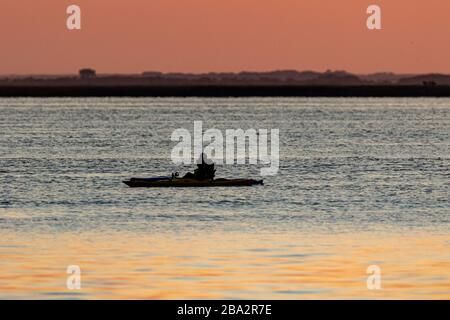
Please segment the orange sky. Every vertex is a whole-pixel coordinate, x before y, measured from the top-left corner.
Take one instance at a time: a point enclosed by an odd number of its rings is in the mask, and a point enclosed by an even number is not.
[[[195,72],[288,69],[311,70],[342,69],[359,73],[382,71],[392,71],[402,73],[435,72],[450,73],[450,0],[215,0],[1,0],[0,25],[0,74],[51,73],[75,73],[80,67],[93,67],[100,73],[139,73],[145,70]],[[366,7],[371,4],[381,5],[383,31],[369,31],[366,27]],[[82,9],[82,31],[70,31],[66,29],[66,7],[71,4],[78,4]]]

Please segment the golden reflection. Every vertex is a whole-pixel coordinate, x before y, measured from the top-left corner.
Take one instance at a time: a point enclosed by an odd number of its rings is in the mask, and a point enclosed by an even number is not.
[[[340,234],[334,235],[262,234],[258,235],[225,233],[189,237],[171,234],[143,235],[118,234],[101,235],[89,234],[35,235],[31,236],[23,233],[9,233],[2,236],[0,247],[0,298],[89,299],[213,299],[217,298],[268,299],[340,299],[363,298],[388,299],[450,299],[450,271],[448,237],[443,235],[416,234],[407,236],[403,235]],[[368,290],[366,285],[367,275],[366,270],[369,265],[378,265],[381,269],[381,290]],[[66,286],[67,275],[66,268],[70,265],[78,265],[81,269],[81,290],[69,290]]]

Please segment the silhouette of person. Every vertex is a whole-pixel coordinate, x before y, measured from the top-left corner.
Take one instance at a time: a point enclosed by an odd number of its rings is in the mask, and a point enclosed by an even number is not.
[[[214,167],[214,163],[208,164],[207,161],[209,162],[205,154],[203,152],[201,155],[201,162],[197,164],[197,169],[194,170],[194,173],[189,172],[183,177],[186,178],[200,180],[210,180],[214,179],[215,173],[216,171]]]

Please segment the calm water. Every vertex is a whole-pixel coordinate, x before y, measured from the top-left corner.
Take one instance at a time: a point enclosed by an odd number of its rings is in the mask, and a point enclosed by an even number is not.
[[[450,298],[450,170],[450,99],[172,99],[0,99],[0,298],[372,298]],[[120,182],[132,176],[166,175],[174,171],[188,171],[193,167],[176,167],[170,160],[172,131],[180,127],[193,131],[193,121],[202,120],[205,129],[280,129],[280,170],[278,175],[266,178],[264,187],[195,189],[131,189]],[[219,177],[259,177],[259,167],[246,166],[218,166]],[[67,265],[79,265],[82,270],[82,291],[71,291],[66,288]],[[382,290],[368,290],[366,286],[366,268],[374,263],[382,269]]]

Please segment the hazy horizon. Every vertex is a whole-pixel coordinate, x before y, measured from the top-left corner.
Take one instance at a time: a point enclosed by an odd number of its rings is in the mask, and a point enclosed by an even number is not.
[[[6,74],[0,73],[0,77],[11,76],[75,76],[79,75],[79,70],[87,68],[95,70],[97,75],[108,75],[106,76],[115,75],[119,75],[124,76],[128,75],[132,76],[141,75],[147,72],[152,72],[166,74],[193,74],[197,75],[204,74],[223,74],[232,73],[237,74],[246,72],[251,73],[261,73],[278,72],[295,71],[300,73],[307,72],[326,73],[327,71],[336,72],[344,72],[358,76],[382,74],[391,74],[399,76],[437,74],[450,74],[450,72],[401,72],[401,73],[390,71],[377,71],[364,73],[360,73],[347,70],[333,69],[322,70],[302,69],[301,70],[292,68],[282,69],[268,69],[260,70],[246,69],[235,71],[217,71],[213,70],[209,71],[189,72],[175,71],[166,72],[158,70],[145,70],[134,72],[104,72],[91,66],[85,66],[71,72],[59,73],[48,73],[44,72],[40,73],[10,73]]]

